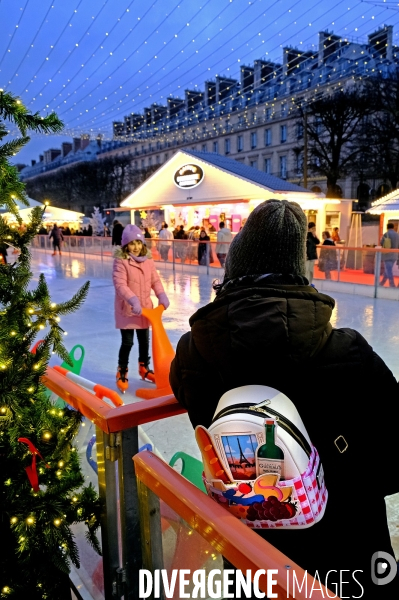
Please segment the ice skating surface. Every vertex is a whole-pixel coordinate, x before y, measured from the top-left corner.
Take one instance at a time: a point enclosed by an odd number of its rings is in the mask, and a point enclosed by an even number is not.
[[[81,373],[83,377],[115,390],[115,376],[121,335],[114,325],[114,290],[112,282],[112,259],[104,259],[62,256],[52,256],[41,251],[33,251],[32,269],[35,282],[40,273],[44,273],[54,302],[61,302],[70,298],[85,281],[90,281],[90,289],[84,305],[75,313],[62,318],[60,324],[67,333],[65,341],[68,350],[77,344],[83,345],[86,352]],[[333,327],[352,327],[362,334],[387,364],[397,379],[399,378],[399,345],[398,302],[391,300],[375,299],[334,292],[336,304],[332,319]],[[183,332],[189,331],[189,317],[199,308],[210,302],[214,297],[212,286],[214,277],[195,273],[173,272],[162,267],[162,263],[156,263],[171,306],[164,314],[164,325],[174,349]],[[179,450],[200,458],[190,423],[186,415],[176,417],[145,425],[144,429],[160,454],[168,461]],[[151,387],[151,383],[142,382],[137,373],[137,340],[131,354],[129,377],[129,391],[123,397],[125,403],[140,401],[133,393],[138,387]],[[399,493],[387,499],[391,534],[397,559],[399,559]],[[60,359],[54,357],[50,364],[60,364]],[[208,391],[204,381],[204,395]],[[335,385],[332,380],[326,385]],[[154,307],[158,303],[155,297]]]

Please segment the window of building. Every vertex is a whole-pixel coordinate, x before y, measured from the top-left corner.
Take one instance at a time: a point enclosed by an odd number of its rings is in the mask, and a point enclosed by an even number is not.
[[[213,152],[218,153],[219,149],[218,151],[218,141],[214,141],[213,144]]]
[[[257,168],[257,162],[259,161],[255,160],[251,160],[250,162],[250,166],[254,168]]]
[[[239,116],[238,119],[238,126],[241,126],[239,127],[243,126],[244,122],[243,116]]]
[[[186,134],[185,131],[182,135],[182,142],[186,142]]]
[[[281,116],[283,117],[287,115],[287,105],[286,103],[282,103],[281,106]]]
[[[141,161],[141,168],[144,168],[145,166],[145,162],[143,158]]]
[[[302,124],[300,123],[298,123],[296,127],[296,135],[297,139],[302,139],[304,135],[304,129]]]
[[[202,127],[202,132],[205,134],[207,130],[207,127],[205,126]]]
[[[225,154],[229,154],[230,152],[230,139],[225,139]]]
[[[134,162],[134,168],[137,169],[138,167],[138,162],[136,159]]]
[[[239,152],[243,151],[243,137],[244,136],[240,135],[238,136],[237,137],[237,152]]]
[[[161,143],[162,142],[158,141],[157,140],[156,145],[157,150],[161,149]]]
[[[265,142],[265,146],[270,146],[272,143],[272,131],[269,127],[269,129],[265,129],[264,136]]]
[[[265,109],[265,118],[268,120],[270,120],[272,116],[272,110],[270,107]]]
[[[270,174],[271,174],[271,158],[265,158],[264,161],[264,169],[265,173]]]
[[[148,161],[148,165],[151,166],[152,164],[152,157],[149,157]]]
[[[165,162],[168,158],[168,153],[165,153],[164,156],[164,157]]]
[[[149,143],[148,148],[149,152],[151,152],[153,150],[152,143]]]
[[[251,120],[254,124],[256,121],[256,113],[254,112],[252,113],[251,114]]]
[[[158,154],[156,157],[156,164],[160,164],[160,157]]]
[[[207,144],[202,144],[201,150],[204,152],[208,151],[207,150]]]
[[[144,153],[145,152],[145,148],[143,144],[141,147],[141,152]]]
[[[284,179],[287,177],[287,156],[280,156],[279,160],[280,164],[280,177]]]
[[[287,141],[287,125],[281,125],[280,128],[280,142],[283,143]]]
[[[253,149],[257,147],[257,132],[251,132],[251,149]]]

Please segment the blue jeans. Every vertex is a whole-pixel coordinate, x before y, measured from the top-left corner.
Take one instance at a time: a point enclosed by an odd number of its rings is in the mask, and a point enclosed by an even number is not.
[[[382,279],[380,283],[380,285],[384,285],[387,280],[389,280],[389,283],[390,287],[395,287],[395,284],[393,276],[393,272],[394,260],[385,260],[383,264],[384,264],[384,274]]]

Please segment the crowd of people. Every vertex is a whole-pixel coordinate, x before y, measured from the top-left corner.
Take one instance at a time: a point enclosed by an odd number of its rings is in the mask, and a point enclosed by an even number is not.
[[[210,242],[212,238],[208,235],[216,232],[215,228],[210,224],[207,228],[198,225],[185,229],[184,225],[177,225],[173,231],[170,230],[169,224],[163,221],[160,230],[155,232],[154,239],[159,238],[158,246],[159,252],[162,260],[166,262],[170,259],[170,253],[173,245],[174,258],[180,260],[183,264],[186,260],[191,261],[197,261],[199,265],[205,266],[209,264],[214,264],[215,260]],[[232,233],[225,225],[222,220],[219,224],[219,230],[216,235],[216,254],[220,263],[221,267],[224,267],[229,246],[233,238]],[[112,238],[112,245],[116,246],[120,246],[124,227],[119,221],[115,220],[113,225]],[[145,239],[152,239],[152,235],[146,226],[143,230]],[[174,239],[179,243],[173,244]]]

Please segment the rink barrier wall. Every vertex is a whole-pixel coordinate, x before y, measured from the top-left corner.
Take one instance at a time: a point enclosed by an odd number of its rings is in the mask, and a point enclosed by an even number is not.
[[[107,403],[104,396],[100,398],[49,366],[42,380],[43,384],[84,416],[95,424],[98,474],[98,489],[103,508],[101,518],[101,533],[103,560],[104,590],[103,600],[114,600],[123,596],[125,600],[136,600],[139,596],[139,571],[147,565],[161,564],[163,560],[162,553],[162,532],[160,520],[159,503],[163,502],[192,528],[200,534],[218,552],[224,554],[238,569],[279,568],[281,573],[286,572],[286,565],[292,565],[298,575],[303,573],[300,568],[254,533],[151,452],[139,452],[138,426],[147,423],[185,413],[173,395],[166,396],[122,406],[114,406]],[[72,589],[79,590],[79,575],[75,569],[71,575],[73,580]],[[282,578],[279,584],[284,591],[284,583]],[[88,598],[86,589],[82,597]],[[300,600],[306,596],[296,595]],[[319,593],[314,598],[324,597]],[[265,590],[263,581],[260,587]]]
[[[325,271],[321,271],[318,266],[319,260],[315,262],[313,283],[320,292],[339,292],[376,298],[390,299],[399,301],[399,267],[396,263],[399,258],[399,250],[376,247],[352,247],[339,244],[334,247],[318,246],[319,256],[326,251],[331,252],[331,247],[336,256],[336,266],[331,272],[331,278],[327,280]],[[206,246],[206,251],[203,256],[204,264],[198,264],[198,250],[199,242],[195,240],[170,240],[166,242],[157,238],[151,238],[147,243],[158,268],[178,272],[191,272],[210,275],[215,278],[222,278],[224,271],[220,264],[216,252],[217,242],[200,242]],[[65,236],[61,251],[71,259],[81,257],[91,259],[95,258],[102,261],[112,259],[115,248],[110,237],[76,236]],[[379,286],[384,271],[383,256],[388,253],[395,254],[393,273],[395,288]],[[47,235],[36,235],[31,244],[31,248],[53,254],[52,240]],[[167,252],[161,249],[166,243],[170,244]],[[229,242],[222,242],[228,246]]]
[[[301,600],[309,597],[304,590],[311,590],[314,579],[299,566],[215,502],[151,452],[141,452],[133,457],[138,484],[141,513],[142,540],[145,540],[143,550],[144,568],[152,571],[165,568],[163,562],[161,553],[151,544],[152,532],[160,530],[161,522],[160,500],[164,502],[184,520],[192,530],[198,533],[217,551],[236,567],[244,572],[248,569],[253,573],[261,569],[267,570],[274,569],[279,572],[272,577],[278,582],[273,591],[280,598],[294,598]],[[287,580],[292,583],[292,571],[301,583],[307,581],[303,586],[304,592],[295,590],[295,596],[291,595]],[[324,586],[316,584],[311,597],[317,600],[328,597]],[[259,589],[267,594],[266,575],[262,575],[259,580]]]

